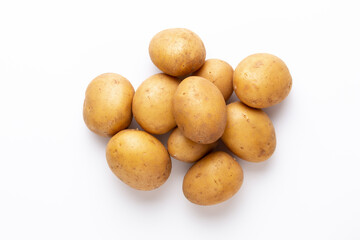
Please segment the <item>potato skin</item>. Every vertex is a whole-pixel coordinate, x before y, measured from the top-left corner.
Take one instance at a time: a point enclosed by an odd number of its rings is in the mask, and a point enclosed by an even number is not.
[[[144,130],[152,134],[165,134],[176,126],[172,111],[172,104],[173,96],[180,82],[180,80],[165,74],[159,73],[161,74],[156,74],[145,80],[136,91],[133,100],[132,108],[135,119]]]
[[[156,34],[152,39],[149,46],[149,52],[151,60],[161,71],[172,76],[185,76],[199,69],[205,63],[206,51],[204,45],[200,37],[190,30],[182,28],[173,28],[164,30]]]
[[[128,80],[120,75],[115,73],[105,73],[98,76],[90,82],[86,90],[83,108],[83,118],[88,128],[95,133],[102,136],[112,136],[121,130],[126,128],[130,125],[132,118],[131,106],[134,93],[134,88]]]
[[[203,157],[204,155],[212,149],[216,147],[217,143],[217,142],[209,144],[199,144],[192,141],[186,138],[181,132],[178,128],[175,128],[169,137],[167,145],[169,154],[176,159],[184,162],[188,162],[191,163],[196,161]]]
[[[160,141],[151,135],[143,131],[131,129],[127,129],[118,133],[110,139],[106,149],[106,156],[109,167],[118,178],[131,187],[140,190],[144,190],[146,191],[155,189],[162,185],[168,178],[170,174],[172,165],[170,157],[167,151]]]
[[[225,101],[229,99],[233,91],[233,75],[234,71],[231,65],[224,61],[217,59],[208,59],[200,69],[193,74],[195,76],[199,76],[204,78],[208,80],[218,87],[222,94],[223,94]]]
[[[214,205],[223,202],[227,200],[237,193],[241,186],[243,181],[243,171],[238,162],[227,153],[219,151],[220,152],[215,152],[208,155],[193,165],[186,174],[183,181],[183,192],[186,198],[193,203],[200,205]]]
[[[272,155],[276,147],[276,141],[275,130],[271,121],[265,112],[260,109],[251,108],[240,102],[233,102],[227,106],[227,123],[226,128],[222,137],[222,140],[227,147],[235,154],[242,159],[251,162],[259,162],[264,161]]]
[[[235,92],[239,99],[248,106],[256,108],[266,108],[279,103],[287,97],[292,87],[292,78],[286,64],[279,58],[273,55],[265,53],[257,53],[259,54],[254,54],[247,57],[239,63],[235,70],[233,83]]]
[[[182,134],[189,139],[197,143],[204,144],[208,144],[216,142],[222,135],[224,131],[226,123],[226,105],[223,97],[219,89],[209,81],[200,77],[192,76],[183,80],[178,87],[173,98],[173,113],[176,122]]]

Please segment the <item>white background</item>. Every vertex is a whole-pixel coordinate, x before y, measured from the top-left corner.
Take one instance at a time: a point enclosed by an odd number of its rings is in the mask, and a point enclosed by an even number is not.
[[[0,239],[238,239],[360,239],[360,107],[360,18],[358,1],[194,1],[44,1],[0,1]],[[256,164],[238,160],[244,170],[244,184],[238,193],[229,201],[210,207],[197,206],[186,200],[182,192],[182,179],[190,165],[173,160],[173,170],[167,182],[157,190],[146,192],[132,190],[113,175],[106,163],[105,149],[108,139],[96,136],[87,129],[82,119],[82,106],[86,87],[93,78],[104,72],[116,72],[128,78],[136,89],[146,78],[159,71],[152,63],[148,54],[148,45],[152,37],[161,30],[173,27],[183,27],[191,29],[201,37],[207,50],[207,58],[218,58],[229,62],[234,68],[243,58],[252,53],[265,52],[277,55],[287,63],[293,78],[293,88],[288,98],[279,105],[265,110],[273,120],[277,135],[277,150],[267,162]],[[166,143],[167,135],[160,137]]]

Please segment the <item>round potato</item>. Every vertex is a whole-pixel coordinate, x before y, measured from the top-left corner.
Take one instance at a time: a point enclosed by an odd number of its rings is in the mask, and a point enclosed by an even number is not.
[[[284,62],[279,58],[273,55],[264,53],[260,53],[258,54],[250,55],[239,63],[235,70],[233,82],[235,93],[242,102],[251,107],[258,108],[264,108],[272,106],[279,103],[287,97],[292,87],[292,78],[288,69]]]
[[[133,100],[132,110],[133,110],[134,117],[141,127],[146,131],[153,134],[163,134],[169,131],[176,126],[175,120],[172,113],[172,102],[174,94],[180,82],[180,80],[162,73],[151,76],[143,82],[136,91]]]
[[[229,99],[233,91],[233,69],[230,64],[224,61],[217,59],[208,59],[200,69],[193,74],[195,76],[199,76],[204,78],[210,81],[216,86],[217,86],[223,95],[225,101]]]
[[[192,141],[186,138],[177,127],[176,129],[174,129],[170,136],[169,136],[167,145],[169,154],[176,159],[184,162],[188,162],[190,163],[194,162],[198,160],[217,145],[217,142],[209,144],[199,144]]]
[[[134,88],[128,80],[120,75],[115,73],[106,73],[100,75],[91,81],[87,88],[83,108],[83,116],[85,123],[90,130],[99,135],[104,136],[112,136],[121,130],[126,128],[130,125],[132,118],[131,106],[134,93]]]
[[[127,129],[120,132],[111,138],[107,146],[106,153],[107,162],[112,171],[118,178],[131,187],[140,190],[152,190],[157,188],[163,184],[168,178],[170,174],[172,165],[170,157],[167,151],[160,141],[151,135],[143,131],[131,129]]]
[[[274,127],[270,119],[266,113],[260,109],[251,108],[239,102],[233,102],[227,106],[227,123],[225,131],[222,137],[222,140],[229,149],[240,158],[252,162],[260,162],[269,158],[274,152],[276,145],[276,139]]]
[[[193,203],[201,205],[214,205],[223,202],[227,200],[237,193],[241,186],[243,181],[243,171],[238,162],[227,153],[219,151],[220,152],[215,152],[208,155],[193,165],[186,174],[183,181],[183,192],[186,198]]]
[[[199,69],[205,63],[206,51],[204,45],[200,37],[190,30],[182,28],[173,28],[164,30],[156,34],[152,39],[149,46],[149,52],[152,62],[162,71],[167,74],[174,76],[185,76]]]
[[[216,142],[222,135],[224,131],[226,123],[226,105],[223,97],[219,89],[209,81],[200,77],[192,76],[183,80],[178,87],[173,98],[173,113],[177,124],[181,132],[184,136],[197,143],[204,144],[208,144]]]

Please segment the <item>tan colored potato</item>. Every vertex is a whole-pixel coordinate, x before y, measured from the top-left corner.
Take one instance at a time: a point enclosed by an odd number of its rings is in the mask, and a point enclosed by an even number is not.
[[[172,165],[170,157],[167,151],[160,141],[151,135],[143,131],[131,129],[127,129],[120,132],[111,138],[107,146],[106,153],[107,162],[112,171],[118,178],[131,187],[140,190],[152,190],[157,188],[163,184],[168,178],[170,174]]]
[[[204,45],[200,37],[190,30],[182,28],[173,28],[164,30],[156,34],[152,39],[149,46],[149,52],[152,62],[162,71],[167,74],[174,76],[185,76],[199,69],[205,63],[206,51]]]
[[[276,141],[275,130],[271,121],[265,112],[260,109],[251,108],[239,102],[233,102],[227,106],[227,123],[225,131],[222,137],[222,140],[231,151],[239,157],[245,160],[253,162],[260,162],[269,158],[274,152],[276,145]]]
[[[186,138],[181,132],[178,128],[175,128],[169,137],[167,145],[169,154],[176,159],[185,162],[189,162],[189,163],[197,161],[217,145],[217,142],[209,144],[199,144],[192,141]]]
[[[210,81],[216,86],[217,86],[223,95],[225,100],[225,101],[229,99],[233,91],[233,75],[234,71],[230,64],[224,61],[217,59],[208,59],[200,69],[193,74],[195,76],[199,76],[204,78]]]
[[[226,105],[223,97],[219,89],[209,81],[200,77],[192,76],[183,80],[178,87],[173,98],[173,112],[177,125],[184,136],[197,143],[204,144],[208,144],[216,142],[222,135],[224,131],[226,123]]]
[[[184,178],[183,185],[183,192],[186,198],[193,203],[201,205],[211,205],[220,203],[226,201],[238,192],[243,182],[243,171],[238,162],[227,153],[219,151],[208,155],[196,163],[189,169]]]
[[[250,55],[239,63],[235,70],[233,83],[235,92],[239,99],[248,106],[256,108],[264,108],[272,106],[279,103],[287,97],[292,87],[292,78],[288,69],[284,62],[279,58],[273,55],[264,53],[260,53],[258,54]]]
[[[106,73],[98,76],[90,82],[87,88],[83,108],[83,116],[85,123],[90,130],[99,135],[104,136],[112,136],[121,130],[126,128],[130,125],[132,118],[131,106],[134,93],[134,88],[128,80],[120,75],[115,73]]]
[[[172,104],[173,96],[180,82],[180,80],[162,73],[151,76],[143,82],[136,91],[133,100],[132,110],[133,110],[134,117],[141,127],[146,131],[153,134],[165,134],[176,126],[175,120],[172,113]]]

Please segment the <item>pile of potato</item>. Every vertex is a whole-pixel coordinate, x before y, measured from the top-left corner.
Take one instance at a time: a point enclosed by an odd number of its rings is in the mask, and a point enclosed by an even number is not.
[[[199,36],[189,30],[177,28],[161,31],[155,35],[149,44],[149,53],[152,61],[163,73],[153,75],[144,81],[135,92],[130,82],[121,75],[113,73],[105,73],[92,80],[87,89],[83,109],[83,117],[88,128],[98,135],[111,137],[106,149],[106,156],[109,167],[118,178],[131,187],[140,190],[152,190],[161,186],[169,177],[172,167],[170,155],[175,159],[193,164],[185,175],[183,182],[183,193],[188,200],[198,205],[213,205],[231,198],[241,187],[243,180],[243,170],[237,161],[226,152],[218,151],[210,153],[221,139],[231,152],[243,160],[254,162],[260,162],[269,158],[274,152],[276,145],[275,131],[271,120],[261,108],[273,106],[286,98],[292,88],[292,79],[288,69],[284,62],[274,55],[262,53],[248,56],[239,63],[235,70],[225,61],[214,59],[205,60],[206,52],[204,45]],[[166,133],[174,129],[168,139],[168,149],[156,138],[150,134],[160,135]],[[132,121],[132,116],[145,131],[134,129],[126,129]],[[240,100],[226,105],[226,101],[232,96],[233,89]]]

